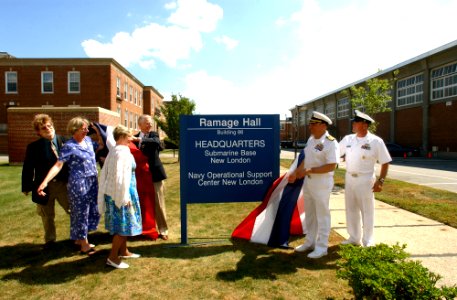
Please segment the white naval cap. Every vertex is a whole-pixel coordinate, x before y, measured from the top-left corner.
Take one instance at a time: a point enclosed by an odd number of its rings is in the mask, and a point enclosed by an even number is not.
[[[360,110],[355,110],[355,114],[354,118],[350,121],[357,122],[365,122],[369,124],[373,123],[376,121],[368,115],[364,113],[359,111]]]
[[[309,122],[310,124],[317,123],[325,123],[328,125],[332,125],[332,123],[331,119],[324,114],[316,111],[313,111],[313,115]]]

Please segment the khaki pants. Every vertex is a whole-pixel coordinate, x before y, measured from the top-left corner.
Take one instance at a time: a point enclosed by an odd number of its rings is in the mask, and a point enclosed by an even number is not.
[[[158,182],[154,182],[155,196],[155,218],[159,233],[163,235],[168,235],[168,228],[166,216],[166,210],[164,192],[164,184],[163,180]]]
[[[55,202],[56,200],[68,215],[69,213],[69,206],[67,188],[65,182],[57,181],[52,181],[48,183],[48,187],[49,199],[46,205],[37,204],[37,214],[41,216],[44,230],[45,233],[44,238],[45,242],[51,242],[56,240],[56,229],[54,220],[55,218]]]

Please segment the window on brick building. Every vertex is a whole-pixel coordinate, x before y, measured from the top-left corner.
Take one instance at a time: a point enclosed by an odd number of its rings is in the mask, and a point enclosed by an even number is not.
[[[117,97],[119,97],[120,99],[121,95],[121,90],[120,92],[121,85],[121,81],[120,77],[117,77],[116,80],[116,93]]]
[[[128,127],[128,123],[129,113],[127,109],[125,109],[124,120],[124,126]]]
[[[130,88],[129,101],[132,102],[133,100],[133,88],[131,85]]]
[[[46,71],[41,73],[41,79],[42,85],[41,83],[42,89],[42,93],[53,93],[53,72]]]
[[[432,85],[431,94],[431,100],[433,101],[447,98],[452,97],[457,95],[457,63],[454,63],[432,70],[431,75],[431,87]]]
[[[135,90],[134,95],[134,103],[136,106],[138,97],[138,92],[139,91]]]
[[[80,72],[76,71],[71,71],[69,72],[68,73],[68,92],[71,93],[80,93]]]
[[[399,107],[418,103],[422,103],[423,99],[423,74],[419,74],[397,81],[397,107]]]
[[[328,116],[331,120],[335,120],[335,104],[334,102],[330,102],[325,105],[324,114]]]
[[[127,81],[124,85],[124,100],[127,100],[128,98],[128,85]]]
[[[17,74],[17,72],[8,71],[10,72],[5,72],[5,89],[6,93],[17,93],[18,89]]]
[[[337,101],[337,118],[344,118],[349,117],[350,105],[349,98],[347,97],[345,97],[338,100]]]

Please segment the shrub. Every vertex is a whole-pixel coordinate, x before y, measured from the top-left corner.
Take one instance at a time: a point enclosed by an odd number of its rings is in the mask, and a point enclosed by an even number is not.
[[[385,244],[379,244],[372,247],[358,247],[351,245],[342,245],[338,253],[341,257],[337,262],[338,269],[337,276],[348,281],[353,290],[356,299],[454,299],[457,295],[457,286],[437,288],[436,283],[442,276],[431,272],[418,261],[413,261],[409,259],[409,255],[404,250],[407,245],[399,246],[400,245],[389,246]]]

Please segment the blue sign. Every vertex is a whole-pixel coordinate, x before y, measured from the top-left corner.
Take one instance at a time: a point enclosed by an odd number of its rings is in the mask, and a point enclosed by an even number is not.
[[[188,203],[212,203],[261,201],[273,181],[279,177],[279,157],[280,153],[279,134],[279,115],[197,115],[193,116],[180,116],[180,166],[181,202]]]

